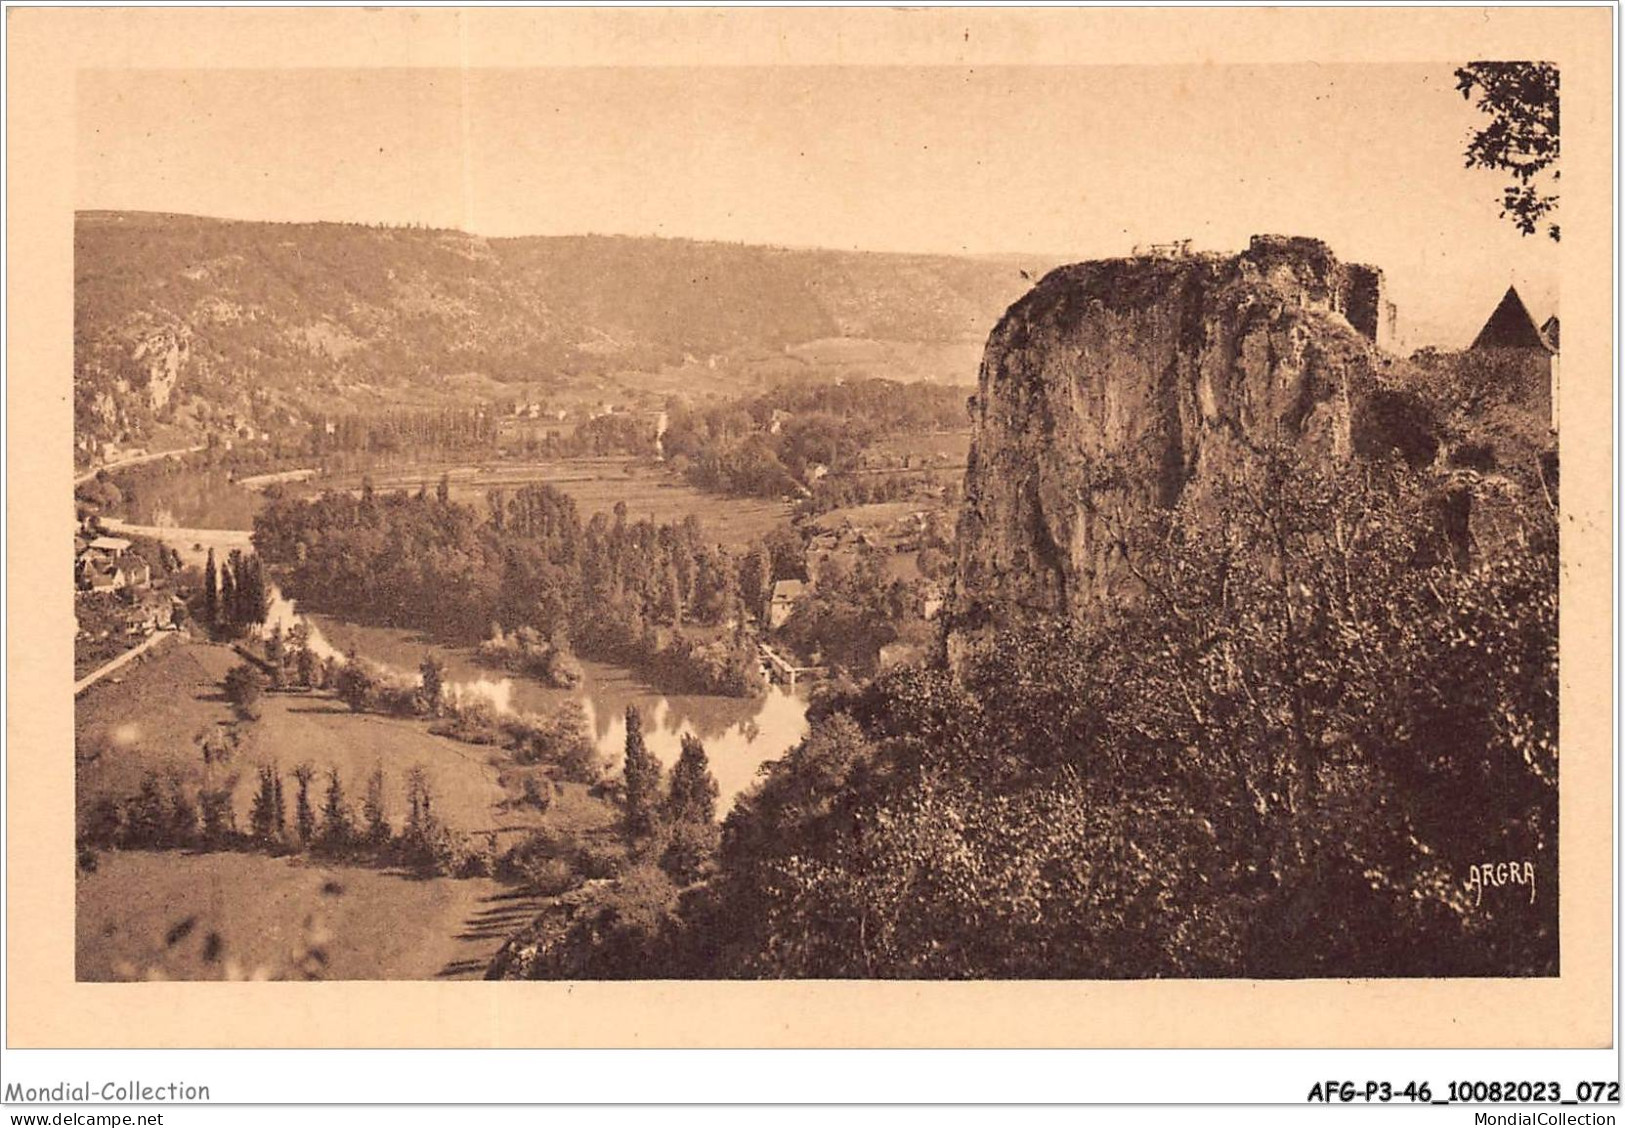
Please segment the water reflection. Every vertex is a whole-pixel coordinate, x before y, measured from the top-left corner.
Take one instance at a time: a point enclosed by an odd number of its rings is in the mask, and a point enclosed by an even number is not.
[[[678,758],[682,733],[691,732],[703,742],[720,791],[719,809],[725,811],[737,794],[752,784],[762,763],[779,757],[808,734],[805,697],[773,686],[764,697],[746,699],[662,693],[625,668],[583,660],[584,683],[574,691],[551,688],[526,677],[494,671],[475,662],[467,649],[444,646],[412,630],[360,626],[325,615],[310,615],[310,620],[339,652],[354,647],[366,660],[414,674],[426,651],[435,654],[445,665],[448,683],[483,684],[499,689],[502,701],[521,712],[546,713],[573,699],[583,707],[595,745],[617,771],[624,757],[625,709],[634,704],[641,711],[646,745],[669,768]]]
[[[807,735],[806,701],[776,686],[755,704],[759,711],[718,731],[705,732],[666,697],[660,697],[651,704],[637,703],[643,716],[645,744],[668,768],[676,763],[682,734],[692,730],[703,742],[720,791],[720,807],[725,811],[737,794],[750,786],[763,762],[777,758]],[[618,763],[624,754],[625,730],[624,708],[607,708],[586,693],[581,697],[601,753]]]

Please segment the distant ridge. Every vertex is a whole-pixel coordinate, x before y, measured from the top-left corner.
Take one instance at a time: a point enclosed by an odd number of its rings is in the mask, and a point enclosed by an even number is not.
[[[697,362],[716,384],[762,377],[767,359],[790,376],[809,373],[807,361],[784,359],[801,344],[836,339],[862,340],[873,346],[872,374],[966,382],[975,379],[974,355],[1003,311],[1053,262],[1016,256],[976,257],[782,248],[659,237],[593,235],[490,238],[447,229],[218,219],[170,213],[98,211],[78,212],[75,229],[75,400],[79,443],[141,444],[161,425],[196,434],[204,416],[305,417],[318,406],[333,411],[363,395],[375,406],[414,389],[451,395],[450,378],[472,375],[491,383],[559,389]]]

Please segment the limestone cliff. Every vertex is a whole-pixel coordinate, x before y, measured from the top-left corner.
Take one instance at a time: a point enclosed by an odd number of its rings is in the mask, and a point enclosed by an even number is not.
[[[974,436],[959,527],[957,571],[949,621],[950,648],[979,631],[1029,614],[1085,616],[1125,585],[1105,523],[1126,511],[1169,506],[1220,477],[1241,473],[1263,445],[1284,442],[1332,461],[1399,450],[1414,462],[1431,460],[1435,449],[1426,421],[1397,417],[1391,385],[1399,363],[1376,348],[1387,314],[1378,270],[1344,265],[1318,240],[1261,235],[1242,254],[1147,257],[1090,262],[1058,268],[1009,309],[989,338],[972,407]]]

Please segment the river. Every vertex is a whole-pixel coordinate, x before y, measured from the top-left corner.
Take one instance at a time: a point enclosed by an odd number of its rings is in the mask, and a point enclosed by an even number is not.
[[[750,786],[764,762],[780,757],[808,734],[804,689],[791,692],[773,685],[759,698],[666,694],[652,687],[627,668],[583,660],[584,682],[575,690],[554,689],[530,678],[478,666],[469,649],[444,645],[411,630],[364,626],[326,614],[306,617],[338,652],[354,647],[363,658],[414,678],[425,653],[433,653],[446,665],[449,682],[476,687],[483,694],[522,712],[547,712],[567,700],[576,699],[585,710],[596,746],[617,771],[624,756],[626,706],[637,705],[642,717],[646,745],[669,768],[678,758],[682,733],[693,732],[704,744],[720,793],[719,810],[726,811],[736,795]],[[108,529],[162,540],[176,548],[188,563],[201,564],[209,547],[223,560],[232,548],[251,548],[247,530],[136,526],[109,519]]]
[[[481,695],[522,712],[546,712],[573,698],[583,706],[596,747],[616,769],[624,757],[626,707],[635,705],[641,714],[647,747],[669,768],[677,762],[682,734],[690,731],[703,742],[720,792],[719,810],[725,811],[737,794],[750,786],[763,762],[777,758],[807,735],[806,700],[801,690],[793,693],[773,685],[763,697],[746,699],[705,695],[666,694],[652,687],[627,668],[583,660],[584,684],[573,690],[554,689],[528,677],[490,669],[476,663],[469,649],[443,645],[413,630],[364,626],[331,616],[313,614],[305,617],[340,652],[353,646],[362,657],[414,677],[425,654],[432,653],[445,665],[449,685],[477,688]]]

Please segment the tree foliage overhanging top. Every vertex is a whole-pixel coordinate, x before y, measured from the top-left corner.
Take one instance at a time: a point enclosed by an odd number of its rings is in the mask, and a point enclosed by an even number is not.
[[[1456,70],[1457,89],[1470,101],[1477,95],[1476,106],[1491,117],[1490,124],[1471,135],[1465,153],[1467,167],[1510,172],[1513,179],[1504,189],[1501,214],[1528,236],[1543,227],[1554,241],[1560,238],[1559,224],[1547,220],[1556,211],[1559,196],[1550,189],[1559,178],[1559,70],[1555,64],[1544,62],[1504,62],[1474,61]]]

